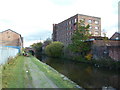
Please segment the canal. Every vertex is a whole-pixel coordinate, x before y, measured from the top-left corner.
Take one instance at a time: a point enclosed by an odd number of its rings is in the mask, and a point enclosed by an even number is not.
[[[45,63],[49,65],[55,69],[59,72],[63,74],[76,83],[84,88],[100,88],[107,87],[120,88],[120,72],[117,70],[110,70],[97,68],[92,65],[87,64],[83,63],[81,63],[73,61],[63,59],[59,59],[44,57],[40,58],[42,57],[39,57],[40,60]]]

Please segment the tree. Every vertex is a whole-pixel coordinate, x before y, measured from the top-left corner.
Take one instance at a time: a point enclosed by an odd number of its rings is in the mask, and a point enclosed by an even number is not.
[[[59,42],[52,42],[51,44],[47,45],[45,49],[45,53],[49,56],[54,57],[60,57],[62,55],[63,51],[63,47],[64,47],[63,43]]]
[[[36,43],[35,43],[31,45],[30,46],[35,50],[35,54],[36,56],[40,55],[40,54],[42,51],[42,43],[40,42]]]
[[[52,44],[52,40],[49,38],[47,38],[44,42],[45,47],[46,46],[50,44],[51,42]]]
[[[80,53],[83,57],[85,55],[88,50],[90,50],[90,47],[88,42],[87,41],[91,35],[89,33],[89,29],[90,25],[89,24],[86,26],[84,25],[84,21],[80,21],[80,23],[77,23],[77,29],[75,30],[71,40],[72,40],[72,45],[71,43],[68,47],[70,48],[70,50],[76,53]]]

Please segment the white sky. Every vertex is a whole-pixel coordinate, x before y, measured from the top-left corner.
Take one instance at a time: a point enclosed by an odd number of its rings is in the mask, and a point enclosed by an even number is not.
[[[77,14],[83,14],[92,16],[101,17],[102,23],[101,21],[102,27],[102,31],[103,29],[107,32],[107,36],[110,37],[111,37],[114,32],[118,31],[118,1],[120,0],[0,0],[0,32],[9,29],[11,29],[21,34],[24,38],[24,46],[28,46],[34,42],[37,42],[41,40],[45,40],[46,38],[51,37],[52,31],[52,24],[54,23],[58,23],[68,18]]]

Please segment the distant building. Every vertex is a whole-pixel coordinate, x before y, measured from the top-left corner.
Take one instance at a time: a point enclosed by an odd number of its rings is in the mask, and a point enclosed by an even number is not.
[[[23,45],[23,37],[19,34],[16,32],[12,30],[8,29],[9,30],[6,30],[2,32],[0,32],[0,45],[7,47],[11,47],[19,49],[19,51],[22,49]]]
[[[89,25],[88,24],[90,25],[89,32],[91,35],[92,33],[92,36],[100,37],[101,35],[101,18],[92,16],[85,15],[79,14],[76,15],[65,20],[57,24],[53,24],[53,32],[52,37],[53,41],[59,41],[63,43],[65,44],[63,45],[67,45],[71,43],[72,43],[71,38],[73,34],[74,30],[76,30],[77,26],[76,28],[76,22],[79,22],[81,20],[85,21],[85,25]]]
[[[120,61],[120,41],[118,40],[94,40],[92,44],[92,54],[94,59],[99,59],[99,60],[103,58],[104,59],[109,57],[114,60],[116,61]]]
[[[110,39],[111,40],[120,40],[120,32],[115,32]]]

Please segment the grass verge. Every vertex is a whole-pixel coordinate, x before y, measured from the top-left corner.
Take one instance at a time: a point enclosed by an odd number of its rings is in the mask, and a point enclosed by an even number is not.
[[[23,68],[24,66],[24,61],[23,56],[17,56],[17,57],[11,60],[6,64],[3,66],[3,68],[2,73],[3,71],[2,76],[2,88],[24,88],[25,87],[24,84],[24,75],[25,73]]]
[[[52,80],[59,88],[80,88],[77,84],[73,82],[63,75],[58,72],[54,69],[50,67],[50,66],[43,63],[38,60],[34,57],[31,58],[33,63],[34,63],[38,66],[40,70],[44,72],[47,77],[48,75],[48,78]]]

